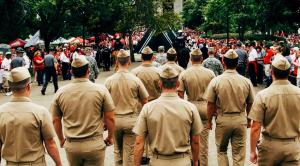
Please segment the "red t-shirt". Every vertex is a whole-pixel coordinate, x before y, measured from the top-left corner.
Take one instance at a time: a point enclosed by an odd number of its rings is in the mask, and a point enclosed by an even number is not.
[[[270,64],[271,63],[271,59],[273,55],[273,53],[272,49],[269,49],[267,52],[267,53],[263,60],[264,60],[264,64]]]
[[[33,60],[34,64],[34,69],[37,70],[44,70],[44,63],[42,63],[38,64],[37,61],[41,61],[44,59],[40,56],[35,56]]]

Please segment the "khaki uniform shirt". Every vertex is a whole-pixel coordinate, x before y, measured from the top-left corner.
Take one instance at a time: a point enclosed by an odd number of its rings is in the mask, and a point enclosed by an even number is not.
[[[161,89],[159,85],[160,78],[159,73],[159,69],[151,65],[150,65],[143,64],[138,67],[132,70],[131,72],[139,78],[143,83],[149,94],[149,96],[148,100],[150,101],[156,99],[160,96],[161,92]]]
[[[95,84],[91,82],[87,79],[81,79],[75,78],[73,82],[59,89],[54,98],[51,108],[52,115],[55,117],[62,117],[64,124],[64,131],[67,138],[87,138],[95,136],[103,135],[103,113],[109,111],[113,111],[115,107],[113,103],[112,99],[107,89],[103,85]]]
[[[186,70],[182,72],[179,78],[180,84],[178,91],[186,92],[189,101],[196,105],[197,108],[200,114],[202,120],[207,120],[207,103],[203,96],[210,82],[215,76],[215,74],[210,70],[203,67],[199,64],[195,64]]]
[[[115,114],[120,115],[130,114],[139,112],[138,106],[140,101],[147,98],[149,96],[147,91],[141,80],[128,71],[119,71],[113,75],[106,80],[105,85],[109,91],[116,106],[115,113]]]
[[[299,137],[300,133],[300,108],[299,104],[300,98],[300,89],[293,85],[289,83],[289,81],[282,80],[280,81],[274,81],[272,85],[268,88],[258,93],[256,97],[249,115],[249,118],[255,121],[261,122],[264,128],[262,132],[263,134],[273,138],[292,138]]]
[[[138,118],[138,120],[133,130],[134,133],[141,136],[148,137],[151,151],[155,154],[168,155],[172,155],[177,153],[181,153],[190,152],[191,145],[190,142],[190,136],[200,135],[203,128],[203,126],[196,107],[189,102],[182,99],[175,93],[163,93],[161,97],[145,105],[142,110]]]
[[[50,115],[47,109],[41,106],[32,103],[30,99],[26,97],[12,97],[11,101],[7,103],[0,106],[0,145],[2,145],[2,157],[6,160],[12,162],[27,162],[34,161],[44,156],[45,152],[43,144],[43,140],[52,139],[55,135],[52,123],[50,119]]]
[[[183,68],[174,62],[172,62],[168,61],[166,64],[160,67],[161,68],[166,65],[168,65],[175,69],[178,73],[179,74],[184,71],[184,68]]]
[[[254,99],[254,92],[253,87],[250,80],[240,75],[234,70],[226,70],[222,75],[218,76],[211,81],[208,87],[207,92],[205,96],[208,102],[216,103],[218,115],[217,120],[217,124],[232,124],[233,122],[237,124],[247,124],[247,120],[245,111],[247,104],[252,104]],[[232,118],[233,115],[236,118]]]

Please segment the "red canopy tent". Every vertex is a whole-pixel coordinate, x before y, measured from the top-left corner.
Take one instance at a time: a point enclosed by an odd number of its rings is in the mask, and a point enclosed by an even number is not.
[[[24,47],[27,42],[19,38],[17,38],[17,39],[13,41],[10,43],[9,44],[12,48],[17,47]]]

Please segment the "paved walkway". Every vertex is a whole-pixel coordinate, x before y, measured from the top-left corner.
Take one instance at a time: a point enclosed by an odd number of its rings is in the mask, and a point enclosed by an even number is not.
[[[45,96],[42,96],[40,92],[41,87],[38,87],[35,82],[32,85],[32,93],[31,97],[34,103],[36,103],[44,106],[49,109],[54,93],[54,89],[52,84],[49,84]],[[214,136],[214,132],[213,129],[210,133],[209,142],[209,165],[212,166],[216,166],[217,164],[217,155]],[[113,147],[111,146],[106,149],[106,153],[105,166],[114,166]],[[101,71],[99,76],[95,83],[98,83],[103,84],[106,78],[113,74],[113,71],[107,72],[105,72]],[[250,139],[249,138],[249,134],[250,130],[248,130],[247,148],[246,161],[246,166],[251,165],[250,161],[249,160],[249,143]],[[66,155],[64,149],[60,149],[60,154],[62,158],[64,166],[68,166],[68,161],[67,163]],[[11,98],[0,94],[0,104],[2,104],[8,101]],[[71,82],[69,81],[59,81],[59,87],[61,87]],[[47,162],[49,166],[54,166],[53,162],[47,154]],[[133,63],[131,68],[133,68],[139,65],[139,63]],[[263,88],[255,88],[257,92]],[[3,160],[0,166],[4,166],[4,162]],[[227,155],[231,156],[231,152]],[[232,162],[231,159],[230,162]]]

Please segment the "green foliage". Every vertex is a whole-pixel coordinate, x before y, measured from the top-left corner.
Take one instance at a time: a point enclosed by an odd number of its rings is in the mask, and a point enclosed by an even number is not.
[[[263,40],[270,41],[285,41],[286,39],[282,37],[268,35],[254,34],[246,34],[244,39],[246,40],[253,41],[265,41]],[[209,37],[215,39],[225,39],[227,38],[227,34],[225,33],[221,33],[223,34],[215,34],[208,36],[205,37]],[[237,33],[231,33],[229,34],[230,38],[238,38],[239,36],[239,34]]]
[[[186,0],[184,3],[184,5],[182,15],[183,15],[184,25],[191,28],[195,28],[199,27],[203,22],[204,24],[203,10],[202,12],[204,5],[205,5],[207,0]]]

